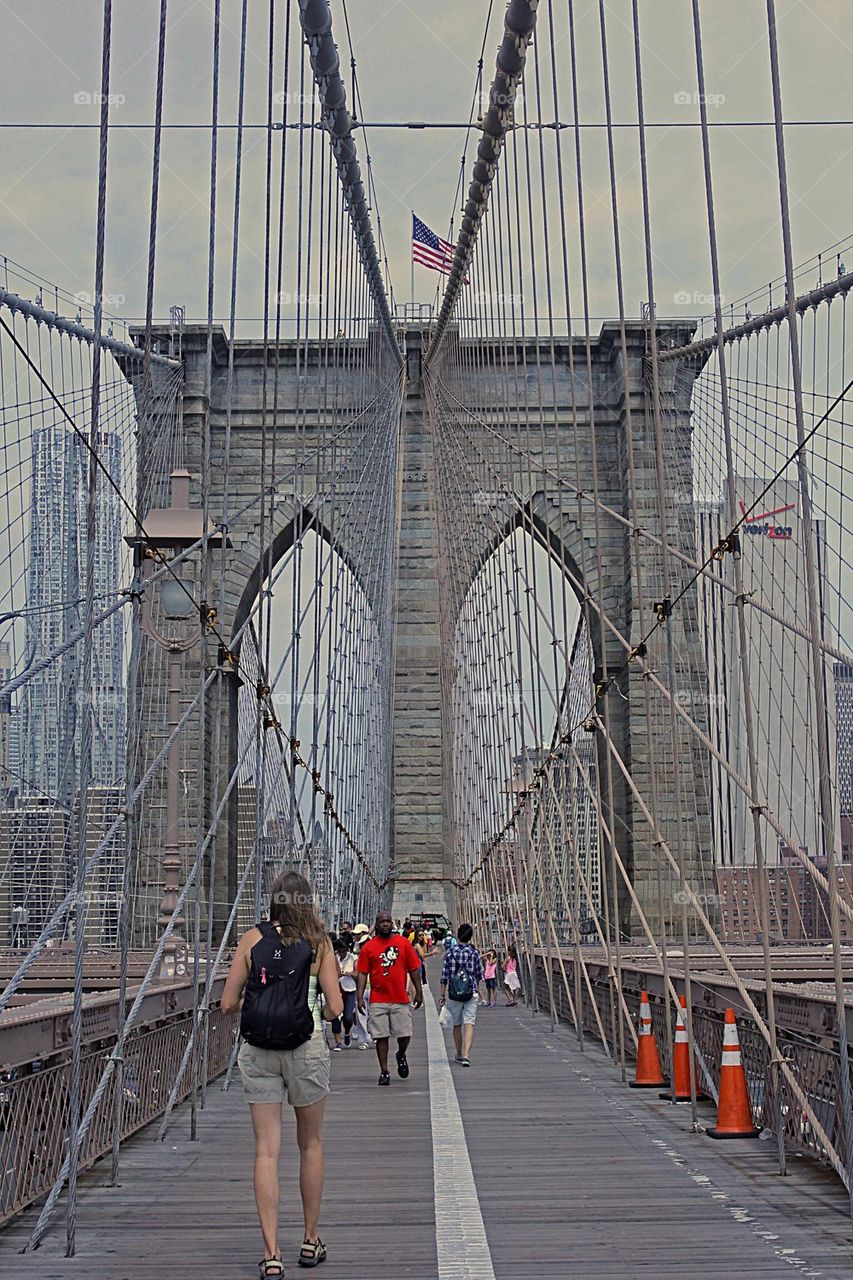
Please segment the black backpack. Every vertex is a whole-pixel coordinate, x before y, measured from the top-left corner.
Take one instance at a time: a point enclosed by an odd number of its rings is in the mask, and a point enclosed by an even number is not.
[[[458,967],[457,954],[463,948],[457,947],[453,949],[452,958],[454,970],[449,979],[448,986],[448,997],[455,1001],[466,1002],[473,998],[475,991],[471,976],[465,968]]]
[[[274,923],[267,921],[257,924],[263,936],[252,948],[250,973],[245,990],[241,1019],[241,1035],[252,1046],[265,1049],[292,1050],[310,1039],[314,1030],[313,1013],[308,1004],[309,979],[314,953],[309,944],[302,939],[292,944],[284,944]]]

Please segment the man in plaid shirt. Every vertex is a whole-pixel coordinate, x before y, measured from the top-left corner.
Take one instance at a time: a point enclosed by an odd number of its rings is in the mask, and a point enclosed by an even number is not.
[[[456,1050],[455,1061],[465,1067],[469,1067],[479,998],[479,988],[484,976],[483,963],[479,952],[471,943],[474,928],[468,923],[460,925],[457,936],[458,942],[446,951],[442,967],[440,1005],[446,1007],[453,1020],[453,1033]],[[470,994],[463,998],[466,989]]]

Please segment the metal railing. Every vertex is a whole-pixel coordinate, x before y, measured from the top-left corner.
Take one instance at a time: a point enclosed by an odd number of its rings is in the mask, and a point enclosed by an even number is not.
[[[68,1112],[70,1092],[70,1059],[66,1050],[60,1054],[0,1072],[0,1227],[48,1192],[58,1176],[67,1151]],[[143,1025],[129,1035],[124,1052],[123,1076],[114,1075],[98,1106],[78,1165],[83,1171],[112,1149],[116,1088],[121,1086],[120,1137],[122,1141],[164,1113],[192,1028],[192,1010],[184,1010],[155,1025]],[[235,1034],[236,1015],[226,1016],[214,1005],[209,1014],[209,1080],[225,1071]],[[92,1097],[116,1040],[114,1035],[86,1049],[82,1061],[81,1101],[84,1111]],[[190,1094],[191,1073],[186,1071],[178,1096],[181,1101]]]
[[[827,1152],[781,1073],[774,1069],[766,1040],[733,1000],[738,1016],[738,1033],[755,1125],[776,1135],[782,1127],[786,1146],[829,1164]],[[780,1027],[778,1031],[779,1053],[784,1056],[837,1153],[849,1168],[850,1154],[846,1152],[840,1088],[840,1056],[828,1037],[819,1038]],[[694,1005],[692,1015],[699,1080],[705,1089],[716,1098],[718,1092],[723,1033],[722,1013]],[[671,1077],[665,1006],[662,998],[650,997],[651,1013],[664,1073]],[[611,1028],[611,997],[606,980],[590,976],[596,1004],[614,1058],[618,1055]],[[558,964],[553,960],[552,985],[555,1013],[559,1020],[574,1024]],[[537,996],[542,1013],[550,1012],[550,994],[542,956],[537,958]],[[584,1034],[599,1040],[598,1025],[587,989],[583,989],[582,1016]],[[636,1027],[639,1017],[639,992],[624,989],[624,1000]],[[566,957],[564,966],[569,982],[573,982],[573,962]],[[633,1045],[629,1036],[625,1040],[626,1055],[633,1059]]]

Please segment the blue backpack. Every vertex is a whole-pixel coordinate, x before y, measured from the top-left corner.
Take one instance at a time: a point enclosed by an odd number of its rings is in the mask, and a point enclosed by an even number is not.
[[[454,970],[449,979],[448,986],[448,999],[464,1003],[472,999],[475,994],[473,981],[467,969],[457,967],[457,954],[461,947],[454,947],[451,956]]]

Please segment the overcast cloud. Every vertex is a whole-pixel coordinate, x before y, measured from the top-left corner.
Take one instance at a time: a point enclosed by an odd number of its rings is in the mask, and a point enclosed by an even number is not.
[[[101,0],[0,0],[0,40],[4,53],[0,114],[5,125],[52,122],[56,128],[2,130],[4,182],[0,200],[0,252],[73,292],[92,290],[98,132],[71,127],[98,121]],[[781,273],[781,257],[772,130],[736,127],[738,121],[771,119],[765,0],[705,0],[702,6],[710,107],[713,135],[724,293],[731,301]],[[468,118],[489,0],[348,0],[363,109],[368,120],[462,121]],[[141,127],[111,133],[106,291],[118,313],[137,317],[143,311],[158,0],[116,0],[113,6],[113,121]],[[652,129],[650,158],[659,311],[668,314],[700,313],[710,288],[698,130]],[[398,297],[409,297],[409,210],[446,233],[453,204],[465,131],[373,131],[369,140],[392,275]],[[206,290],[208,133],[176,130],[165,133],[155,310],[162,318],[172,303],[184,303],[191,317],[204,315]],[[787,119],[831,120],[849,118],[853,6],[844,0],[777,0]],[[799,262],[850,234],[850,173],[853,126],[832,127],[792,127],[788,132],[796,258]],[[697,119],[690,0],[641,0],[648,120],[675,124]],[[171,0],[164,115],[167,123],[204,123],[210,115],[211,0]],[[593,313],[612,314],[615,303],[603,133],[584,132],[584,170],[588,204]],[[255,330],[250,318],[260,315],[264,129],[247,129],[238,314]],[[633,313],[646,293],[638,221],[640,211],[635,131],[619,133],[620,200],[625,224],[626,298]],[[597,0],[577,0],[581,117],[586,123],[603,119]],[[616,119],[636,120],[629,0],[607,0]],[[246,122],[265,120],[268,3],[250,0]],[[235,132],[222,131],[217,314],[226,314]],[[236,120],[240,0],[223,0],[222,122]],[[561,82],[561,119],[570,119],[566,0],[554,0]],[[485,54],[486,78],[491,76],[504,6],[496,0]],[[332,0],[335,30],[350,85],[342,0]],[[416,294],[430,299],[436,277],[420,270]],[[539,23],[544,31],[548,0],[540,0]],[[282,32],[286,4],[280,0],[276,11]],[[570,158],[572,138],[564,133],[564,153]]]

